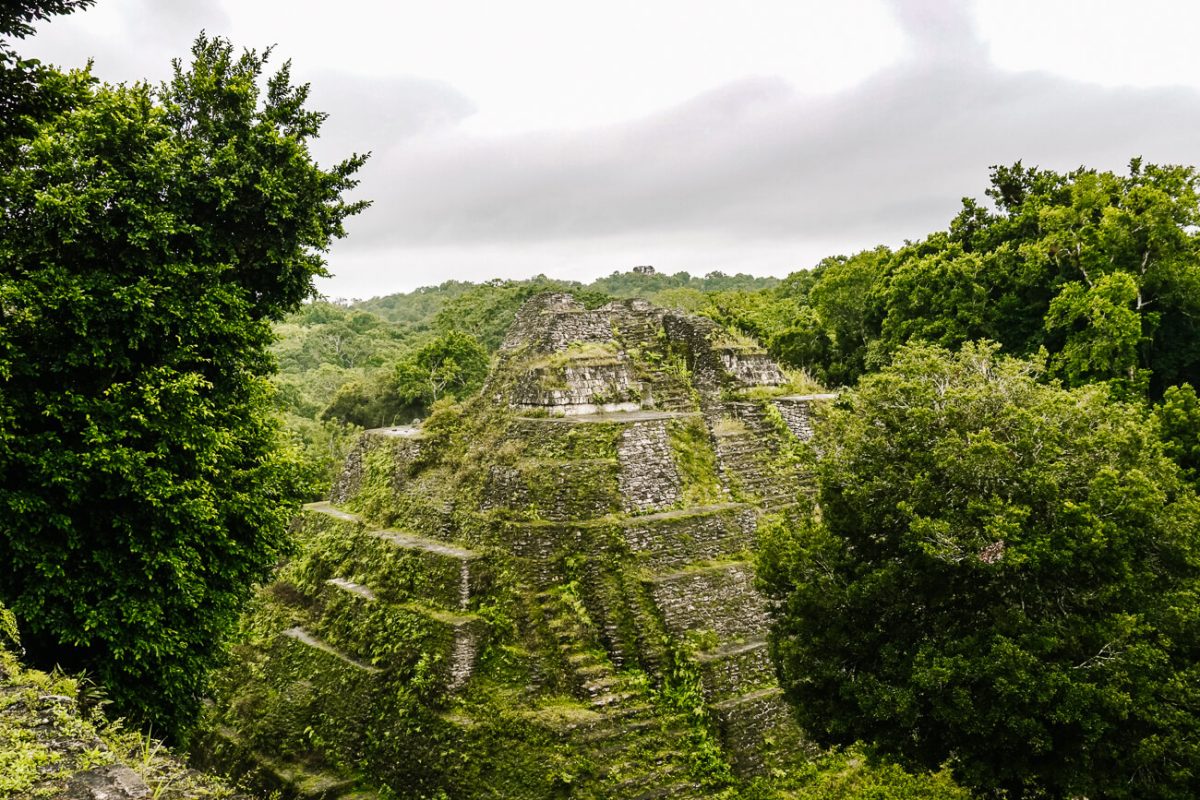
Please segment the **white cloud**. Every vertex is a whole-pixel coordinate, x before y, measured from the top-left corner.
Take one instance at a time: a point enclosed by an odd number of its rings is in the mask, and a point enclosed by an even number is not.
[[[989,47],[992,62],[1006,70],[1042,70],[1078,80],[1110,86],[1145,87],[1179,85],[1200,87],[1200,50],[1196,44],[1196,33],[1200,28],[1200,4],[1174,0],[977,0],[980,26]]]

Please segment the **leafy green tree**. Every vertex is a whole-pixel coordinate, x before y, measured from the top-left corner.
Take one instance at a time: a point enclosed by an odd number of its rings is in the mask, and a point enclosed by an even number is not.
[[[397,366],[395,379],[399,396],[407,402],[420,403],[427,408],[445,396],[461,399],[476,391],[482,384],[488,373],[489,359],[484,347],[472,336],[456,331],[451,331],[432,340]]]
[[[982,337],[999,342],[1007,353],[1029,358],[1044,349],[1050,354],[1051,373],[1073,385],[1105,380],[1125,396],[1160,396],[1169,385],[1200,381],[1200,180],[1192,167],[1146,165],[1134,158],[1126,176],[1082,168],[1064,174],[1017,165],[993,167],[987,205],[968,198],[948,227],[892,252],[885,247],[827,259],[811,270],[795,273],[780,286],[750,294],[742,304],[703,313],[758,336],[778,358],[831,384],[850,385],[861,375],[885,365],[895,351],[909,341],[925,341],[952,348]]]
[[[1066,284],[1051,302],[1044,322],[1048,331],[1063,330],[1065,334],[1062,346],[1051,361],[1051,366],[1072,385],[1080,385],[1091,380],[1116,380],[1127,384],[1134,395],[1141,394],[1148,377],[1148,370],[1138,370],[1138,348],[1143,340],[1142,319],[1134,306],[1139,291],[1135,281],[1129,273],[1117,272],[1101,276],[1089,287],[1078,281]]]
[[[815,271],[819,278],[811,288],[809,295],[823,334],[829,343],[823,365],[822,378],[838,385],[853,383],[866,368],[867,353],[872,340],[878,337],[881,317],[875,297],[892,254],[887,248],[881,247],[850,256],[825,259]]]
[[[967,344],[957,355],[924,343],[900,349],[893,367],[866,377],[831,410],[814,439],[820,513],[795,526],[780,525],[764,540],[759,577],[776,602],[771,648],[787,695],[805,727],[823,744],[867,743],[904,765],[934,769],[947,761],[959,781],[985,797],[1192,798],[1200,789],[1200,501],[1166,454],[1142,406],[1113,403],[1102,385],[1069,390],[1039,382],[1038,365],[997,356],[995,346]]]
[[[88,80],[86,76],[66,76],[44,66],[37,59],[22,59],[7,39],[24,39],[34,33],[34,23],[91,6],[96,0],[9,0],[0,6],[0,167],[8,168],[7,160],[22,134],[28,135],[40,120],[69,106],[75,97],[86,91]]]
[[[1196,379],[1200,366],[1200,261],[1198,257],[1200,210],[1196,171],[1191,167],[1146,165],[1134,158],[1126,176],[1082,168],[1065,174],[1016,166],[993,168],[989,195],[996,207],[991,211],[968,199],[948,231],[904,250],[893,272],[898,278],[914,259],[949,258],[955,268],[944,279],[933,273],[908,284],[893,278],[887,289],[889,308],[883,335],[889,350],[915,337],[949,346],[980,337],[994,338],[1013,354],[1029,356],[1044,347],[1051,355],[1051,368],[1071,385],[1115,378],[1126,391],[1147,383],[1155,397],[1171,385]],[[905,302],[920,284],[936,285],[943,281],[960,289],[945,302]],[[957,328],[942,320],[958,319]]]
[[[1154,410],[1167,451],[1184,470],[1186,475],[1194,482],[1200,481],[1200,403],[1195,390],[1190,384],[1168,388],[1161,403]]]
[[[338,389],[321,415],[321,420],[335,420],[363,428],[376,428],[394,425],[402,421],[409,421],[422,414],[426,407],[421,396],[414,396],[398,385],[394,370],[378,370],[371,376],[345,383]]]
[[[291,85],[286,64],[259,89],[267,54],[235,54],[227,41],[200,37],[192,50],[193,62],[163,87],[95,85],[85,74],[63,109],[33,120],[3,143],[9,167],[0,175],[0,418],[0,599],[23,621],[23,641],[37,662],[89,669],[105,684],[117,710],[175,732],[196,709],[204,678],[253,583],[263,577],[286,545],[286,529],[303,488],[282,442],[272,409],[270,324],[313,293],[313,277],[324,273],[321,252],[343,231],[342,220],[363,206],[342,200],[363,160],[357,155],[326,170],[313,163],[306,144],[317,134],[323,116],[304,109],[308,87]]]

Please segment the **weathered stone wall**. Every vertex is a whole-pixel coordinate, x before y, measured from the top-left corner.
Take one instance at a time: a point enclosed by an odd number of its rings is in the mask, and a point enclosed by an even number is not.
[[[732,755],[735,769],[742,774],[754,775],[764,773],[770,764],[782,756],[785,760],[813,750],[812,746],[804,741],[779,688],[766,689],[716,704],[715,709],[725,746]]]
[[[675,505],[681,500],[681,479],[675,463],[667,429],[669,419],[658,419],[634,423],[625,428],[618,445],[619,475],[619,486],[625,510],[631,512],[642,512],[666,509]]]
[[[604,363],[568,363],[561,366],[545,366],[532,369],[519,376],[512,394],[511,405],[521,410],[540,410],[561,414],[586,414],[607,411],[638,410],[643,388],[628,363],[619,359]]]
[[[764,600],[753,588],[753,570],[749,563],[738,562],[731,564],[689,569],[648,580],[648,587],[669,630],[680,636],[693,632],[714,632],[724,641],[764,635],[768,625]]]
[[[744,643],[736,643],[702,653],[698,657],[701,667],[701,674],[707,696],[713,701],[724,701],[760,689],[774,686],[776,681],[774,670],[769,657],[767,642],[761,638]]]
[[[763,351],[740,348],[717,348],[717,353],[724,369],[732,379],[734,385],[742,387],[765,386],[777,386],[786,383],[786,378],[776,363]]]
[[[519,558],[534,584],[541,587],[552,586],[569,580],[563,561],[565,556],[574,553],[587,552],[592,549],[593,532],[588,524],[533,522],[510,522],[503,525],[501,535],[513,554]]]
[[[411,426],[404,426],[366,431],[347,456],[342,470],[335,480],[331,492],[331,501],[337,504],[344,504],[360,491],[364,476],[364,462],[368,453],[381,448],[389,448],[393,476],[391,482],[398,488],[414,463],[419,460],[423,452],[423,442],[418,428]]]
[[[533,298],[521,308],[502,345],[502,350],[509,351],[524,347],[535,353],[550,353],[562,351],[572,344],[605,342],[613,339],[612,324],[607,313],[602,310],[588,311],[570,295],[563,293],[547,293]]]
[[[623,535],[631,550],[638,555],[640,561],[657,572],[673,572],[693,562],[703,562],[736,555],[750,550],[754,547],[757,521],[757,513],[752,507],[740,504],[729,504],[721,506],[693,508],[660,514],[634,518],[623,527]]]
[[[669,314],[662,320],[668,346],[677,348],[685,354],[686,365],[691,373],[692,383],[702,397],[716,397],[728,381],[728,375],[720,358],[712,348],[712,339],[721,333],[715,323],[703,318]]]
[[[621,497],[618,485],[618,464],[615,458],[560,460],[553,459],[524,461],[513,466],[496,466],[491,468],[481,504],[484,510],[507,509],[522,516],[557,521],[588,519],[617,511],[620,507]]]
[[[667,312],[643,300],[636,299],[615,302],[603,307],[612,320],[616,337],[625,348],[634,348],[649,351],[660,349],[664,342],[663,319]]]
[[[791,432],[802,441],[807,441],[812,438],[813,433],[812,416],[812,407],[814,403],[829,402],[837,398],[837,394],[818,394],[814,395],[780,397],[771,401],[774,406],[780,413]]]

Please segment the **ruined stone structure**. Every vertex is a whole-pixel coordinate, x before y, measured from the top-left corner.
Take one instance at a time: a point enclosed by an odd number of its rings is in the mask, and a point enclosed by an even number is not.
[[[808,753],[803,737],[790,718],[767,656],[765,603],[753,586],[752,550],[765,515],[787,515],[807,486],[795,448],[811,434],[810,409],[825,396],[789,396],[781,370],[756,346],[736,340],[708,320],[672,313],[635,299],[588,311],[566,294],[546,294],[531,300],[519,313],[481,395],[465,407],[437,410],[421,427],[368,431],[348,460],[330,503],[310,505],[297,525],[301,551],[260,594],[211,712],[204,749],[213,762],[252,771],[287,793],[308,797],[367,797],[382,789],[402,797],[700,797],[792,768]]]

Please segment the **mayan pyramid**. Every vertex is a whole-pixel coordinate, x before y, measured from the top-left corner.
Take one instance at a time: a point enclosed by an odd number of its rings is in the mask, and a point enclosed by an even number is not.
[[[308,506],[297,523],[298,552],[258,594],[210,709],[200,749],[214,762],[301,797],[590,798],[700,797],[796,766],[811,752],[784,705],[768,656],[766,610],[752,580],[756,531],[764,519],[786,517],[807,488],[798,445],[810,436],[810,410],[825,397],[788,395],[786,377],[761,349],[702,319],[631,300],[588,310],[566,294],[544,294],[526,303],[509,332],[482,393],[467,404],[439,409],[420,425],[367,431],[349,458],[329,502]]]

